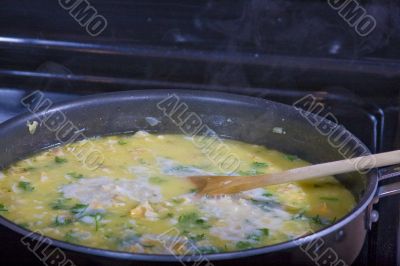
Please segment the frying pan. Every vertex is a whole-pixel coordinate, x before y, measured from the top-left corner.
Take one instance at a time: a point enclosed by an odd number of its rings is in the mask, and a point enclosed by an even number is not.
[[[60,120],[54,119],[61,113],[76,127],[81,135],[77,138],[133,132],[144,130],[155,133],[169,133],[182,134],[182,124],[177,123],[178,118],[182,122],[189,113],[195,113],[202,123],[221,137],[262,145],[291,154],[295,154],[308,161],[316,163],[343,159],[343,150],[352,150],[351,157],[369,154],[368,149],[346,129],[322,117],[306,113],[291,106],[257,98],[204,91],[147,90],[110,93],[91,96],[51,106],[36,97],[24,99],[24,104],[32,111],[14,118],[0,125],[0,167],[4,168],[19,160],[61,142],[56,129]],[[52,254],[51,260],[56,256],[49,251],[62,249],[68,259],[78,265],[183,265],[230,265],[234,263],[240,265],[274,265],[278,263],[289,265],[328,265],[350,265],[358,255],[363,245],[366,235],[377,216],[372,206],[378,202],[379,197],[397,193],[400,189],[400,183],[377,187],[379,181],[385,177],[397,175],[392,169],[386,170],[385,176],[381,176],[376,168],[365,174],[355,173],[337,176],[338,180],[352,192],[358,203],[350,213],[330,226],[312,234],[280,244],[242,251],[204,255],[194,255],[182,256],[124,253],[80,246],[52,239],[50,247],[34,246],[37,252],[42,248],[45,254]],[[28,248],[40,239],[40,235],[29,231],[0,216],[0,224],[23,238]],[[157,104],[166,99],[177,99],[187,106],[187,113],[175,112],[172,119]],[[341,136],[352,137],[350,141],[339,146],[332,142],[333,137],[324,133],[335,128],[336,139],[340,140]],[[40,121],[48,121],[40,123],[33,135],[29,132],[26,125],[27,121]],[[186,126],[186,132],[191,128]]]

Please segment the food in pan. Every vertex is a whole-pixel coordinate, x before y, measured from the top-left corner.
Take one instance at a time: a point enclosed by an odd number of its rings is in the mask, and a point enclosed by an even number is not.
[[[154,135],[140,131],[133,135],[98,137],[83,142],[91,141],[106,158],[101,166],[92,171],[84,167],[71,151],[81,145],[82,141],[50,149],[16,163],[0,173],[0,214],[21,226],[53,238],[76,244],[104,249],[141,253],[162,254],[217,253],[261,247],[291,240],[330,225],[348,213],[356,204],[352,194],[333,177],[325,177],[311,181],[278,185],[248,191],[237,195],[214,198],[197,196],[194,187],[186,177],[193,175],[226,174],[201,150],[196,147],[192,138],[181,135]],[[308,164],[299,158],[260,146],[229,140],[223,140],[230,151],[240,159],[240,167],[230,174],[243,175],[252,175],[275,172]]]

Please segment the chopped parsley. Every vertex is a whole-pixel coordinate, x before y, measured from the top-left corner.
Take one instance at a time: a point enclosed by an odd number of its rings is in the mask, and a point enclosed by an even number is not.
[[[172,202],[176,204],[180,204],[184,202],[186,200],[183,198],[176,198],[172,199]]]
[[[204,229],[208,228],[210,227],[204,219],[200,218],[199,214],[195,212],[190,212],[192,213],[187,213],[179,216],[178,221],[178,223],[181,227],[186,228],[198,227]]]
[[[77,179],[81,179],[85,177],[81,174],[74,172],[70,172],[68,173],[67,174],[67,175],[72,177],[73,178]]]
[[[299,160],[299,157],[295,155],[285,155],[285,158],[290,161],[294,161]]]
[[[258,234],[251,234],[246,237],[248,240],[256,241],[260,241],[261,240],[261,236]]]
[[[27,223],[21,223],[17,225],[21,227],[24,228],[29,229],[29,224]]]
[[[259,170],[261,169],[256,168],[252,168],[246,171],[238,171],[239,175],[244,176],[253,176],[257,175],[264,174],[264,171]]]
[[[269,197],[273,196],[273,194],[269,192],[266,192],[261,195],[265,197]]]
[[[121,139],[119,140],[118,141],[119,146],[120,145],[124,145],[128,143],[126,140]]]
[[[36,168],[32,166],[28,166],[21,169],[25,172],[30,171],[31,171],[35,169]]]
[[[188,191],[191,193],[197,193],[198,191],[198,189],[197,188],[193,188]]]
[[[145,248],[152,248],[156,245],[152,244],[145,244],[141,243],[141,245]]]
[[[95,229],[97,232],[100,226],[100,222],[103,217],[101,213],[97,213],[93,215],[95,222]]]
[[[54,225],[57,226],[63,226],[71,224],[73,222],[72,218],[68,217],[58,216],[57,215],[54,221]]]
[[[240,241],[236,243],[236,248],[241,249],[241,250],[244,249],[248,249],[252,248],[252,244],[250,242],[246,241]]]
[[[65,158],[61,158],[63,157],[56,156],[54,159],[55,163],[62,164],[62,163],[66,163],[67,161],[67,159]]]
[[[138,160],[140,164],[146,164],[146,162],[143,158],[139,158]]]
[[[319,215],[318,215],[311,217],[311,220],[315,223],[321,225],[323,225],[323,223]]]
[[[165,219],[174,217],[174,214],[170,212],[169,212],[163,217],[161,218]]]
[[[325,218],[321,217],[318,215],[314,216],[309,218],[314,222],[314,223],[319,225],[326,226],[332,224],[332,221],[329,220]]]
[[[192,169],[188,166],[182,165],[178,165],[173,167],[172,168],[171,166],[170,171],[175,171],[173,172],[177,171],[178,172],[189,171]]]
[[[70,208],[67,205],[67,201],[70,199],[60,198],[50,204],[50,207],[55,210],[66,210]]]
[[[198,219],[194,222],[198,225],[202,225],[200,226],[206,225],[206,221],[205,220],[200,218],[201,219]],[[208,227],[207,225],[206,227]]]
[[[253,162],[252,165],[252,167],[259,168],[265,168],[269,166],[269,164],[264,162]]]
[[[3,205],[5,204],[0,204],[0,212],[5,212],[9,210]]]
[[[269,234],[269,229],[267,228],[262,228],[257,230],[261,231],[264,236],[268,236]]]
[[[267,228],[262,228],[258,229],[253,233],[247,236],[246,238],[251,241],[255,241],[257,242],[261,240],[263,236],[268,236],[269,234],[269,229]]]
[[[221,252],[216,248],[211,246],[199,246],[201,247],[197,247],[197,248],[201,254],[209,254]]]
[[[35,189],[34,188],[31,184],[30,182],[22,181],[21,180],[18,184],[18,188],[19,188],[25,191],[31,192]]]
[[[195,241],[195,242],[200,241],[205,239],[205,234],[203,233],[201,234],[188,234],[188,236],[187,236],[190,240]]]
[[[251,175],[253,174],[248,171],[244,171],[240,170],[239,172],[238,170],[238,174],[241,176],[246,176]]]
[[[249,175],[247,176],[251,176],[263,174],[265,173],[264,170],[266,168],[270,165],[269,164],[264,162],[253,162],[251,165],[249,170],[245,171],[238,171],[239,175],[244,176]]]
[[[76,235],[74,235],[73,231],[69,231],[65,234],[64,239],[65,241],[71,243],[77,243],[78,241],[78,237],[77,239]]]
[[[303,219],[303,218],[305,215],[305,211],[303,210],[298,213],[292,216],[293,221],[294,220],[298,220]]]
[[[81,214],[85,212],[89,205],[87,204],[83,204],[79,203],[75,205],[71,208],[71,212],[74,214]]]

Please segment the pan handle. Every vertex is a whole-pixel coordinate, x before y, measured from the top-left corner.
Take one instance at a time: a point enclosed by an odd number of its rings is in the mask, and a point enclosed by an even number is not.
[[[386,181],[384,185],[379,184],[372,204],[368,208],[366,219],[366,226],[368,230],[371,230],[372,224],[378,221],[379,217],[378,211],[374,209],[373,205],[378,203],[380,199],[389,196],[400,194],[400,181],[396,181],[388,184]],[[379,169],[379,183],[385,180],[393,178],[400,177],[400,165],[391,166]]]
[[[400,182],[397,182],[392,184],[381,186],[379,187],[378,192],[378,197],[381,198],[388,196],[394,195],[400,193]]]
[[[397,194],[400,194],[400,181],[389,184],[387,184],[379,186],[377,194],[378,198],[380,198]],[[380,175],[379,182],[391,178],[400,177],[400,165],[395,165],[393,166],[387,167],[380,169]]]

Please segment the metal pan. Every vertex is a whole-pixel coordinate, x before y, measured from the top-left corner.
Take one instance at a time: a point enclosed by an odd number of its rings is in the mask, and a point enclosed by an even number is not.
[[[314,163],[343,159],[344,151],[351,151],[351,157],[368,154],[368,149],[347,130],[324,118],[304,112],[295,107],[255,98],[222,93],[190,91],[145,90],[104,94],[79,98],[81,99],[53,105],[37,92],[24,99],[24,104],[30,112],[7,121],[0,126],[0,167],[4,168],[12,163],[49,147],[80,138],[147,130],[154,133],[205,134],[209,128],[219,136],[267,146],[288,153],[297,155],[304,159]],[[354,173],[336,177],[352,192],[358,202],[354,210],[331,226],[307,236],[283,243],[260,248],[234,252],[204,255],[199,254],[186,256],[139,254],[117,252],[79,246],[56,240],[51,240],[51,245],[46,250],[61,248],[76,265],[100,264],[125,265],[158,265],[163,263],[180,265],[183,261],[186,265],[205,265],[209,263],[216,265],[231,265],[235,263],[259,265],[282,263],[296,265],[320,265],[323,261],[333,262],[337,265],[350,265],[359,253],[372,222],[376,221],[378,215],[372,210],[379,197],[398,193],[400,187],[399,183],[378,187],[379,179],[398,175],[393,169],[386,170],[385,176],[379,177],[379,171],[375,169],[366,174]],[[0,216],[0,224],[26,237],[28,247],[41,237]],[[29,132],[26,125],[27,121],[41,121],[33,135]],[[67,125],[74,125],[78,129],[67,134]],[[351,141],[345,142],[341,141],[344,135]],[[307,103],[301,107],[308,107]],[[39,251],[41,246],[36,246]]]

